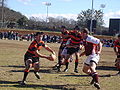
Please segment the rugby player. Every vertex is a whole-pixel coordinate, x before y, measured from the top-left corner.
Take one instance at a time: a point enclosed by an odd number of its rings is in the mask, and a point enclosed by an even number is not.
[[[31,43],[27,51],[24,56],[25,67],[23,79],[21,83],[21,85],[25,85],[26,83],[26,79],[30,70],[31,67],[34,67],[34,73],[37,78],[40,79],[40,76],[38,72],[39,72],[39,66],[40,68],[39,63],[39,57],[49,59],[50,61],[51,57],[49,56],[44,55],[40,53],[39,54],[39,50],[43,47],[48,51],[55,55],[55,52],[42,41],[42,37],[44,33],[42,32],[36,32],[35,36],[35,40]]]
[[[87,57],[87,58],[84,63],[83,70],[83,72],[91,76],[92,76],[93,79],[92,80],[90,84],[92,85],[93,83],[94,85],[97,89],[100,89],[100,86],[98,80],[99,76],[98,78],[98,73],[96,71],[96,67],[99,61],[100,57],[99,55],[100,55],[102,48],[102,44],[99,39],[96,38],[90,35],[89,34],[89,30],[87,28],[83,28],[82,31],[81,35],[82,33],[83,42],[85,50],[85,51],[80,54],[80,56],[86,55]]]
[[[71,55],[75,54],[76,59],[75,57],[76,61],[75,59],[75,67],[74,72],[78,73],[78,68],[77,70],[78,66],[78,60],[79,62],[78,58],[79,60],[79,55],[80,45],[82,41],[81,34],[79,31],[80,30],[78,26],[75,26],[74,31],[73,29],[70,33],[69,31],[69,38],[70,36],[69,43],[70,44],[67,44],[66,48],[65,48],[67,53],[65,58],[65,62],[66,68],[65,67],[64,72],[67,72],[68,70],[69,62],[69,58],[70,60]]]
[[[117,57],[115,61],[115,66],[117,67],[118,71],[119,72],[115,75],[120,75],[120,35],[119,33],[118,38],[119,39],[115,40],[114,45],[114,51]]]

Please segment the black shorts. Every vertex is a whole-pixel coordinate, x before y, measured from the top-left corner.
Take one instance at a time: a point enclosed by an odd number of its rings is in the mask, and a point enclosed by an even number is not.
[[[120,58],[120,55],[118,55],[117,58]]]
[[[79,52],[80,48],[78,47],[76,48],[67,48],[67,54],[71,55],[77,52]]]
[[[27,54],[25,54],[24,57],[24,61],[26,64],[26,60],[31,59],[32,60],[32,64],[36,62],[39,62],[39,57],[34,57]]]

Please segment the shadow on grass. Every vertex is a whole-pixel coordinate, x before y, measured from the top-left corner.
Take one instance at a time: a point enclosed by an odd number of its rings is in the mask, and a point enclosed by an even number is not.
[[[0,66],[3,67],[7,67],[20,68],[25,68],[25,66],[13,65],[10,65],[6,66]],[[52,66],[40,66],[40,68],[52,68]]]
[[[0,66],[3,67],[8,67],[19,68],[25,68],[25,66],[21,66],[15,65],[9,65],[7,66]]]
[[[48,90],[44,88],[54,89],[67,90],[76,90],[75,86],[76,87],[80,87],[87,86],[91,86],[87,84],[83,85],[82,83],[82,85],[78,84],[73,84],[59,85],[49,85],[51,84],[47,85],[42,85],[34,84],[20,85],[19,82],[3,81],[0,81],[0,87],[6,87],[6,88],[10,87],[23,88],[28,88],[41,89]]]
[[[59,75],[62,77],[90,77],[92,76],[86,75]],[[99,77],[111,77],[113,75],[107,74],[105,75],[99,75]]]
[[[59,75],[62,77],[91,77],[88,75]]]
[[[22,85],[18,84],[21,82],[17,82],[5,81],[0,81],[0,87],[11,87],[24,88],[46,88],[59,89],[63,89],[65,85],[40,85],[32,84]],[[12,86],[12,84],[13,84],[13,85]]]
[[[18,82],[7,81],[0,81],[0,84],[17,84],[19,82],[17,81]]]
[[[97,66],[97,68],[95,69],[100,70],[108,70],[117,71],[116,67],[108,66]]]
[[[47,70],[45,69],[40,69],[40,71],[38,72],[43,73],[51,73],[51,72],[48,68]],[[24,70],[12,70],[9,72],[24,72]],[[30,70],[30,72],[34,72],[34,70]]]

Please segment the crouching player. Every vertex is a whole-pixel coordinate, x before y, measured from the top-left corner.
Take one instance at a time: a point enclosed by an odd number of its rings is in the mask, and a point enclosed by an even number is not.
[[[43,55],[40,53],[39,54],[39,50],[43,47],[48,51],[55,55],[55,53],[51,48],[46,45],[45,44],[42,40],[42,35],[45,33],[41,32],[37,32],[35,35],[35,39],[30,45],[27,51],[24,56],[25,67],[23,79],[21,83],[21,85],[25,85],[26,83],[26,79],[30,70],[31,67],[34,67],[34,73],[37,78],[40,79],[39,72],[38,74],[39,70],[39,66],[40,68],[39,63],[39,57],[48,59],[49,60],[55,60],[51,57],[54,55],[49,56]]]
[[[118,71],[119,72],[115,75],[120,75],[120,35],[119,33],[118,38],[114,43],[114,51],[117,57],[115,61],[115,66],[117,67]]]
[[[79,55],[81,56],[86,55],[87,57],[87,58],[84,63],[83,70],[83,72],[89,75],[93,78],[90,84],[92,85],[93,83],[94,85],[97,89],[100,89],[100,86],[98,80],[98,73],[96,71],[96,67],[98,63],[100,58],[99,54],[101,53],[102,45],[102,44],[99,39],[98,39],[94,37],[89,35],[89,32],[87,28],[83,28],[85,29],[82,29],[82,37],[84,41],[83,40],[85,51]]]

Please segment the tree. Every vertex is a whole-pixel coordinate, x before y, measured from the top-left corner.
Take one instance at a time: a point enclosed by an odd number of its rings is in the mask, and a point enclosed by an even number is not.
[[[25,17],[23,17],[19,19],[18,20],[17,22],[19,27],[21,28],[25,28],[26,26],[26,22],[29,20]]]
[[[82,27],[87,27],[87,24],[88,20],[91,20],[92,10],[90,9],[89,9],[85,11],[81,11],[80,15],[79,13],[77,19],[78,19],[77,22],[78,25]],[[93,10],[93,14],[92,18],[93,16],[93,20],[96,20],[97,24],[96,24],[98,29],[99,28],[104,24],[103,18],[103,14],[102,10]]]

